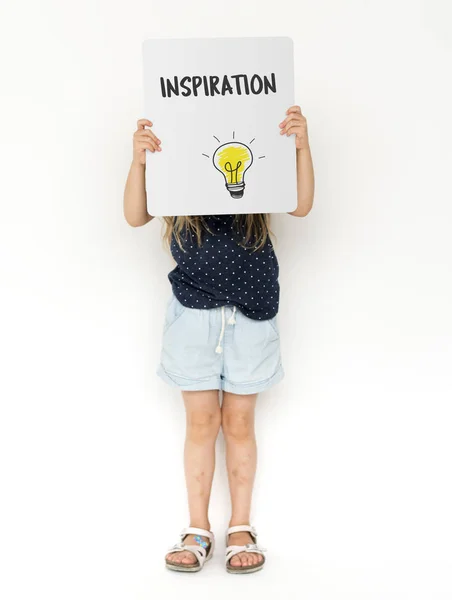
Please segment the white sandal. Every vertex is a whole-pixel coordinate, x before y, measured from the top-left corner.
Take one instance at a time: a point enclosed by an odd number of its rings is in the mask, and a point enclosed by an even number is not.
[[[198,561],[192,564],[175,563],[170,561],[165,557],[166,567],[171,570],[187,572],[195,572],[200,571],[203,567],[205,562],[211,559],[213,554],[215,543],[214,534],[210,531],[194,527],[188,527],[183,529],[180,535],[181,539],[179,543],[170,548],[167,554],[171,552],[177,552],[188,551],[192,553]],[[206,537],[210,540],[210,544],[207,549],[198,544],[186,545],[182,542],[188,534],[192,534]]]
[[[229,534],[240,532],[249,532],[254,543],[241,546],[233,545],[226,547],[226,569],[228,573],[252,573],[261,570],[265,562],[265,555],[266,549],[257,545],[257,532],[254,527],[247,525],[232,526],[227,530],[226,539],[226,546],[228,543],[228,538]],[[230,564],[230,559],[241,552],[247,552],[260,554],[263,558],[259,564],[242,566],[234,566]]]

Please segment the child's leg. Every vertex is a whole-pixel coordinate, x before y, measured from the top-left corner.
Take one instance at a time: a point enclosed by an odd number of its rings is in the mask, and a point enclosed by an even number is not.
[[[215,464],[215,444],[221,423],[221,414],[218,390],[182,392],[186,410],[186,436],[184,452],[184,462],[190,517],[190,526],[210,530],[210,525],[208,517],[208,509]],[[171,562],[181,562],[185,564],[192,564],[197,561],[192,552],[185,551],[166,555]],[[187,545],[196,543],[193,535],[188,535],[184,541]],[[206,537],[204,541],[209,541]]]
[[[231,497],[232,513],[229,526],[249,524],[252,493],[256,468],[257,451],[254,427],[254,414],[257,394],[249,395],[238,395],[224,391],[222,407],[222,426],[226,444],[226,458]],[[234,556],[231,560],[231,565],[236,566],[257,564],[262,560],[262,556],[255,553],[246,553],[242,552]],[[240,532],[229,535],[228,545],[243,545],[254,542],[248,532]]]

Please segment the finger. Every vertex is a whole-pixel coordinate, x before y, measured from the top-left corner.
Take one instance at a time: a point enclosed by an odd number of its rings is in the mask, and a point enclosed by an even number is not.
[[[287,133],[287,131],[291,128],[295,127],[300,129],[301,131],[304,127],[303,124],[295,121],[296,122],[289,123],[282,129],[281,129],[280,133],[283,134]]]
[[[292,135],[293,134],[297,134],[301,135],[303,133],[303,129],[300,127],[294,126],[289,128],[285,131],[285,135],[288,136]]]
[[[135,139],[140,140],[144,140],[151,139],[160,145],[161,141],[151,130],[137,130],[134,135]]]
[[[144,150],[148,149],[152,152],[159,151],[161,151],[161,148],[154,143],[152,142],[138,142],[136,145],[136,149],[139,150]]]
[[[160,149],[155,142],[139,142],[138,147],[139,149],[146,150],[150,150],[151,152],[155,152],[155,150],[159,150]]]
[[[299,113],[292,113],[286,117],[280,124],[280,127],[282,127],[291,121],[304,122],[307,120]]]
[[[158,138],[154,132],[149,129],[145,129],[143,133],[144,135],[151,136],[151,138],[155,141],[159,143],[161,143],[160,139]]]
[[[137,122],[137,128],[140,129],[144,129],[146,125],[147,126],[152,126],[153,124],[150,120],[146,119],[139,119]]]
[[[300,106],[296,105],[292,106],[286,111],[286,114],[295,113],[300,113],[301,115],[301,110]]]
[[[283,129],[293,124],[300,124],[304,122],[303,117],[299,116],[301,115],[295,116],[296,115],[289,117],[283,121],[280,125],[280,128]]]

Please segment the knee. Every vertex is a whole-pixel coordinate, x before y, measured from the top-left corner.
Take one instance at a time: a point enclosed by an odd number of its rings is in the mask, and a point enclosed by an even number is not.
[[[191,411],[187,416],[187,433],[190,440],[199,443],[215,440],[219,431],[221,420],[221,414],[219,409],[217,410],[201,410]]]
[[[248,412],[234,411],[235,412],[223,411],[222,414],[222,426],[224,437],[227,439],[237,441],[245,441],[254,438],[254,421],[252,413]]]

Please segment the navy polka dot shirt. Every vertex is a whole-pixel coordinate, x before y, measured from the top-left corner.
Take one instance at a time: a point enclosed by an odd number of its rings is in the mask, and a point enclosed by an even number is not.
[[[178,265],[168,274],[175,297],[184,305],[191,308],[206,309],[228,305],[235,306],[246,316],[252,319],[261,320],[271,319],[277,314],[279,302],[278,263],[270,237],[261,250],[254,251],[239,244],[240,236],[234,215],[211,215],[203,217],[210,232],[203,232],[202,245],[198,246],[196,239],[189,234],[182,233],[182,250],[173,236],[171,243],[171,252]]]

